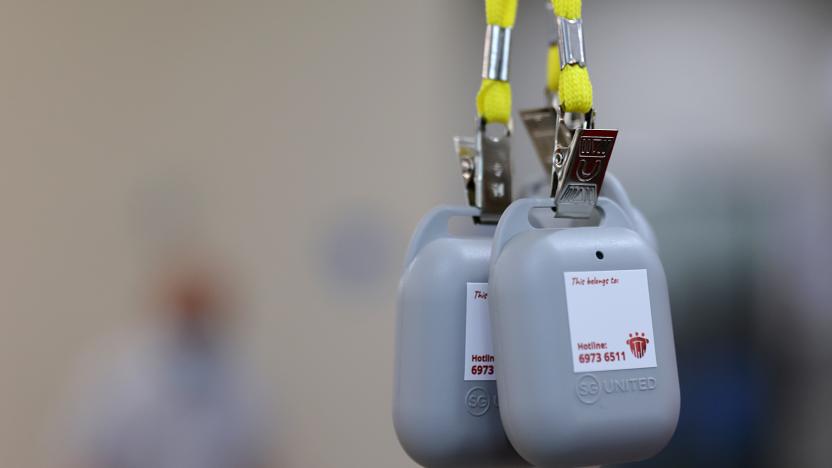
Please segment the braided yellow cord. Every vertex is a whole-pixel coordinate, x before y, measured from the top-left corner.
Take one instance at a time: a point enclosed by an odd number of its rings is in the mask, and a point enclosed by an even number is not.
[[[566,112],[587,113],[592,109],[593,101],[593,93],[588,70],[577,65],[570,65],[561,70],[559,86],[559,96],[563,107]]]
[[[581,14],[582,0],[552,0],[553,7],[556,15],[569,19],[577,19],[581,18]]]
[[[486,12],[486,17],[488,25],[497,25],[505,28],[509,28],[513,27],[515,23],[517,6],[518,0],[486,0],[485,4]]]
[[[512,98],[510,84],[502,81],[483,79],[476,101],[478,115],[487,122],[508,124],[511,117]],[[485,0],[487,24],[507,28],[513,28],[516,18],[517,0]]]
[[[512,96],[510,84],[506,82],[493,80],[483,79],[476,101],[478,114],[481,118],[490,123],[502,123],[508,125],[511,117]]]
[[[559,86],[560,71],[559,53],[558,46],[555,44],[550,47],[548,52],[547,73],[547,87],[550,92],[558,92]]]
[[[558,87],[561,104],[566,112],[587,113],[593,108],[593,92],[588,70],[577,65],[567,65],[560,73],[560,77]],[[581,0],[552,0],[556,15],[569,19],[581,19]],[[552,59],[550,55],[550,69]]]

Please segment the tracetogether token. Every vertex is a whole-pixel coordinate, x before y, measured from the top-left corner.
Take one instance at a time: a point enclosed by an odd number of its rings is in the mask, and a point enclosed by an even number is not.
[[[516,466],[525,464],[508,442],[500,418],[497,394],[495,360],[491,342],[490,318],[488,314],[488,272],[492,239],[488,237],[466,238],[452,236],[448,232],[448,220],[455,216],[475,217],[480,211],[467,207],[439,207],[427,215],[417,228],[410,245],[399,289],[398,305],[394,397],[394,424],[399,441],[410,457],[422,466]]]
[[[530,208],[552,206],[552,200],[518,200],[505,211],[497,227],[491,261],[489,295],[501,414],[513,446],[530,463],[541,466],[586,466],[635,461],[653,456],[666,445],[676,428],[680,399],[667,285],[663,269],[655,249],[636,233],[630,215],[613,201],[602,197],[598,205],[604,216],[599,226],[564,229],[537,229],[528,224]]]

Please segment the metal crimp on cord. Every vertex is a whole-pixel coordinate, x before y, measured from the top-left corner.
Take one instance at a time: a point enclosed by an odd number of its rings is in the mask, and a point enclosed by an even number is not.
[[[496,25],[488,25],[486,32],[484,48],[482,78],[491,80],[504,81],[509,81],[509,67],[511,36],[512,28],[506,28]]]
[[[557,19],[560,61],[561,69],[569,65],[578,65],[581,67],[586,67],[586,60],[581,19],[570,19],[559,17]]]

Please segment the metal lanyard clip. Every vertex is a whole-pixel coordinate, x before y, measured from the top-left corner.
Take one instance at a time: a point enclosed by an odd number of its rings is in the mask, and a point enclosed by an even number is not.
[[[567,218],[587,218],[591,216],[598,197],[617,136],[618,130],[604,130],[594,129],[594,111],[584,114],[579,114],[563,112],[555,96],[550,96],[554,106],[519,112],[533,142],[537,153],[545,169],[551,178],[551,194],[556,206],[556,217]]]
[[[481,122],[478,126],[477,137],[454,137],[454,143],[456,152],[459,158],[469,204],[481,210],[481,214],[473,219],[476,223],[489,224],[496,224],[501,214],[511,202],[512,197],[510,151],[510,129],[507,125],[503,134],[495,136],[487,134],[485,124]]]
[[[591,216],[597,201],[619,130],[605,129],[594,129],[594,110],[576,120],[574,115],[564,113],[558,108],[555,134],[560,135],[564,130],[572,135],[568,146],[563,145],[561,139],[557,139],[554,154],[551,195],[555,202],[556,210],[556,217],[569,218],[587,218]]]
[[[531,139],[537,154],[547,174],[552,174],[556,146],[568,147],[571,143],[572,133],[566,125],[558,126],[559,114],[555,109],[559,107],[557,95],[547,91],[547,100],[553,104],[547,107],[520,111],[519,114]]]

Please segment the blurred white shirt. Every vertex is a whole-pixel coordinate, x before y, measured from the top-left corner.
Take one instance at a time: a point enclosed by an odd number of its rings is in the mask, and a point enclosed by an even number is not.
[[[82,383],[81,402],[69,427],[69,439],[73,461],[85,468],[244,468],[264,466],[269,449],[263,414],[271,412],[252,401],[249,383],[232,360],[225,347],[215,342],[184,337],[166,330],[146,333],[131,339],[129,344],[120,343],[116,352],[99,355]]]

